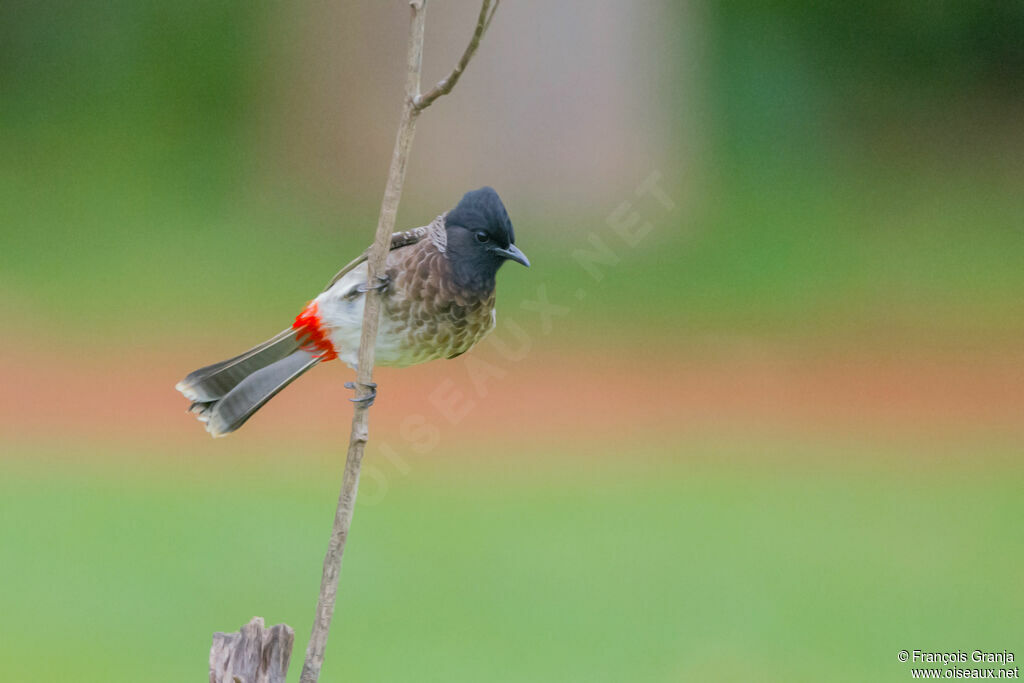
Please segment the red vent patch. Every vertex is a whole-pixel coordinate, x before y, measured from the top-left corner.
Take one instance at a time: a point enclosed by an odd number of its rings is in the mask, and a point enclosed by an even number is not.
[[[328,336],[321,328],[321,322],[318,312],[318,303],[314,300],[308,303],[304,309],[296,318],[292,326],[296,331],[296,338],[303,349],[312,352],[320,351],[320,358],[324,361],[329,361],[337,358],[337,354]]]

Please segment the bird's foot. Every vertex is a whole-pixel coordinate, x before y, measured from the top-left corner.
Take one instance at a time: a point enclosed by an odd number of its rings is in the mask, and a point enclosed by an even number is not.
[[[350,401],[361,404],[368,408],[368,407],[372,406],[377,395],[377,384],[372,382],[361,386],[367,387],[370,391],[370,394],[364,397],[351,398]],[[344,386],[349,389],[357,390],[357,386],[355,382],[346,382]]]
[[[357,287],[357,292],[364,293],[372,289],[375,290],[382,291],[386,289],[390,283],[390,277],[386,274],[379,275],[375,277],[377,283],[373,285],[364,282]]]

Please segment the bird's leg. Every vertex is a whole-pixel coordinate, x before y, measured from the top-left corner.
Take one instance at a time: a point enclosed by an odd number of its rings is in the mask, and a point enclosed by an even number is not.
[[[377,395],[377,384],[373,382],[361,386],[366,387],[370,389],[370,394],[367,396],[359,398],[351,398],[350,401],[357,403],[364,404],[366,408],[372,406]],[[356,383],[352,382],[345,382],[345,388],[356,390]]]
[[[364,282],[357,287],[356,292],[364,293],[372,289],[382,291],[386,289],[390,283],[390,276],[385,273],[375,277],[377,283],[373,285]]]
[[[389,286],[391,279],[386,273],[375,276],[377,282],[373,286],[365,282],[357,286],[356,290],[360,293],[364,293],[372,289],[383,291]],[[370,394],[364,397],[351,398],[350,401],[357,403],[363,404],[367,407],[372,406],[377,395],[377,383],[371,383],[359,385],[370,389]],[[355,390],[357,389],[356,383],[352,382],[347,382],[344,387]],[[358,367],[353,366],[355,370]]]

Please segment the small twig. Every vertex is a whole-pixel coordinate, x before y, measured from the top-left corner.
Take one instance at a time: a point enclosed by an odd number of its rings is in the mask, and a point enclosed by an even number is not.
[[[497,10],[500,0],[494,0],[493,7],[490,0],[483,0],[475,29],[470,41],[462,55],[450,73],[425,94],[417,95],[413,100],[413,107],[417,112],[429,106],[438,98],[451,92],[458,81],[469,62],[473,57]]]
[[[450,75],[423,97],[420,92],[426,5],[427,0],[409,0],[411,14],[404,102],[374,240],[367,253],[367,284],[372,285],[385,273],[386,259],[391,244],[409,156],[418,115],[436,99],[450,92],[475,52],[500,0],[484,0],[475,32],[465,52]],[[334,610],[343,554],[351,523],[358,487],[359,476],[368,436],[368,401],[356,401],[354,408],[346,463],[329,545],[325,558],[316,613],[299,683],[316,683],[322,667],[329,629]],[[356,399],[371,397],[376,342],[380,313],[380,292],[371,286],[366,294],[357,368]]]

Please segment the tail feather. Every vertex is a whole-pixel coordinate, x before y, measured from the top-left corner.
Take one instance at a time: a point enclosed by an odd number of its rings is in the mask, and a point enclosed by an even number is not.
[[[293,329],[286,329],[271,339],[236,357],[201,368],[191,373],[176,385],[176,389],[192,401],[199,404],[215,401],[224,397],[241,382],[255,371],[290,356],[301,347]]]
[[[190,410],[198,419],[206,424],[206,429],[215,437],[223,436],[238,429],[262,406],[290,383],[321,361],[321,357],[307,351],[299,350],[266,366],[251,372],[220,398],[212,400],[194,400]]]

